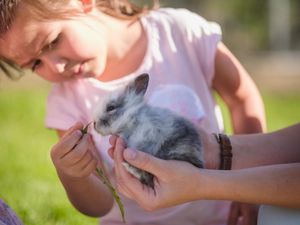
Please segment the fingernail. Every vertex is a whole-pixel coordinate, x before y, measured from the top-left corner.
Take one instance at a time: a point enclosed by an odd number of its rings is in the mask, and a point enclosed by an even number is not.
[[[81,122],[77,122],[73,125],[74,127],[78,126],[82,126],[83,124]]]
[[[76,136],[81,137],[82,136],[82,132],[80,130],[76,130],[76,132],[75,130]]]
[[[125,149],[124,154],[125,159],[134,160],[135,159],[137,154],[136,150],[130,149]]]

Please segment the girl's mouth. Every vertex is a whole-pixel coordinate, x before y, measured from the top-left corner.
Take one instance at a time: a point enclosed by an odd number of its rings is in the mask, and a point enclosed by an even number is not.
[[[80,65],[75,68],[75,72],[72,74],[77,77],[79,76],[82,76],[83,72],[84,74],[85,68],[85,63],[81,63]]]

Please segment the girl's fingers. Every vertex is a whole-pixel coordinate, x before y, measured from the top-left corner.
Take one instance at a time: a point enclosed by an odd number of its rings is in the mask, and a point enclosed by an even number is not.
[[[54,145],[51,151],[51,157],[54,158],[62,158],[76,146],[77,142],[81,139],[82,135],[80,131],[79,130],[75,130],[75,131],[67,136],[63,137],[56,145]]]
[[[84,170],[88,165],[90,163],[94,160],[95,160],[89,151],[87,151],[80,161],[78,162],[80,163],[78,163],[81,170]]]
[[[119,137],[115,135],[111,135],[109,138],[109,143],[113,146],[115,146],[116,142],[118,138]]]
[[[83,124],[80,122],[78,122],[76,123],[66,131],[66,133],[61,137],[64,138],[68,136],[74,132],[75,130],[79,130],[79,132],[82,128],[83,130]]]
[[[97,148],[96,147],[96,146],[91,135],[92,134],[85,134],[87,135],[89,140],[88,139],[89,143],[89,149],[94,156],[96,158],[100,161],[102,161],[102,159],[100,154]]]
[[[94,172],[97,166],[97,160],[96,160],[92,158],[91,157],[90,162],[89,160],[83,168],[82,171],[83,175],[82,173],[83,176],[87,176],[93,172],[93,170]]]
[[[95,169],[97,164],[97,160],[94,159],[90,152],[87,151],[85,155],[75,164],[67,169],[69,172],[69,174],[74,176],[75,177],[84,177],[92,173]]]
[[[73,165],[79,162],[86,153],[88,150],[89,143],[88,142],[88,138],[90,138],[86,135],[84,135],[79,141],[76,146],[75,148],[68,152],[62,157],[66,164],[71,165]]]

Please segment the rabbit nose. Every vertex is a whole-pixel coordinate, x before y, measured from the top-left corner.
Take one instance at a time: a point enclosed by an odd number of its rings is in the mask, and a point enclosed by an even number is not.
[[[108,126],[109,125],[108,120],[104,119],[100,119],[100,123],[104,125],[104,126]]]

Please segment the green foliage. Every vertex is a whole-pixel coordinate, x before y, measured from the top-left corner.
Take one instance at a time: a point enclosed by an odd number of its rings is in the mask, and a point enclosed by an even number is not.
[[[45,129],[44,124],[44,117],[45,111],[44,106],[46,91],[41,90],[35,91],[20,91],[0,90],[0,113],[1,117],[0,124],[0,190],[0,198],[7,202],[16,212],[24,224],[37,225],[68,225],[97,224],[97,219],[92,219],[79,214],[70,204],[58,179],[53,165],[49,156],[50,149],[57,139],[55,132]]]
[[[270,0],[184,0],[186,1],[178,0],[160,0],[161,6],[165,7],[186,8],[199,14],[209,20],[215,21],[221,25],[223,34],[223,41],[234,51],[246,51],[253,52],[270,50],[269,23],[269,4],[274,4],[277,2]],[[290,50],[300,50],[300,16],[299,12],[300,4],[300,0],[282,0],[282,2],[290,3],[290,20],[290,33],[291,39],[290,46]],[[138,1],[137,0],[133,2],[148,3],[150,0]]]
[[[267,120],[268,128],[269,131],[273,131],[280,128],[300,122],[300,94],[298,93],[291,93],[287,95],[272,94],[274,95],[266,95],[264,96],[264,100],[266,103],[265,107],[266,109]]]
[[[300,122],[300,106],[299,108],[300,100],[300,93],[262,93],[262,97],[264,102],[267,125],[268,132],[274,131],[288,126]],[[218,96],[216,96],[217,102],[221,107],[222,113],[224,117],[225,131],[228,133],[232,134],[231,121],[229,112],[225,105]]]
[[[98,224],[97,219],[86,217],[77,212],[70,204],[58,179],[50,158],[49,153],[51,147],[57,140],[56,134],[52,131],[45,129],[43,123],[45,111],[45,104],[46,90],[0,90],[0,134],[0,198],[4,199],[16,212],[24,223],[29,225],[79,225]],[[296,93],[294,94],[284,95],[264,94],[269,130],[279,129],[294,123],[299,122],[300,114],[300,95]],[[227,130],[230,130],[228,113],[222,104],[223,111],[225,114],[225,119]]]

